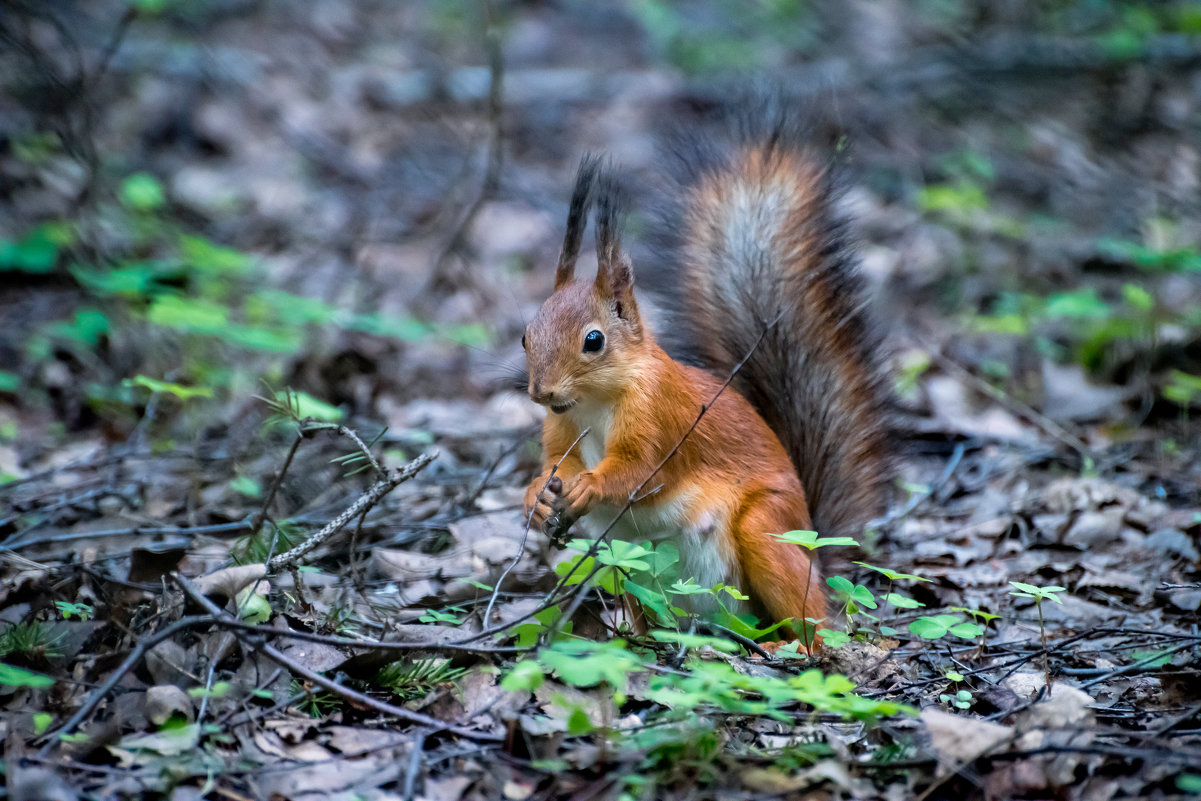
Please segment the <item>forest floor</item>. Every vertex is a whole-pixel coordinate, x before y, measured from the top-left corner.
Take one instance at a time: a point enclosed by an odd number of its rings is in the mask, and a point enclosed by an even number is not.
[[[1041,27],[1025,17],[868,2],[806,4],[791,26],[719,3],[673,4],[217,2],[180,7],[110,1],[93,4],[14,3],[0,14],[0,638],[0,730],[8,798],[501,798],[1112,799],[1201,797],[1201,250],[1201,40],[1189,29],[1064,15]],[[888,341],[907,433],[895,508],[851,546],[821,551],[840,631],[817,658],[768,656],[727,631],[679,620],[642,638],[621,627],[610,593],[563,577],[580,551],[555,549],[521,517],[522,490],[538,467],[538,409],[511,386],[524,326],[548,292],[573,172],[583,152],[610,153],[634,186],[633,263],[652,261],[638,187],[655,187],[663,131],[700,125],[750,81],[707,77],[718,54],[737,62],[749,47],[756,67],[810,111],[815,146],[843,153],[846,212]],[[594,552],[597,582],[660,578],[673,552],[612,546]],[[711,36],[689,40],[680,13]]]

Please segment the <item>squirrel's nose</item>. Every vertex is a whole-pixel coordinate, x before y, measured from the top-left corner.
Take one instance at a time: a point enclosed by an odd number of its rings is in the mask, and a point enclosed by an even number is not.
[[[541,405],[546,405],[550,403],[553,398],[553,393],[544,391],[540,382],[536,380],[531,382],[529,389],[529,395],[534,402]]]

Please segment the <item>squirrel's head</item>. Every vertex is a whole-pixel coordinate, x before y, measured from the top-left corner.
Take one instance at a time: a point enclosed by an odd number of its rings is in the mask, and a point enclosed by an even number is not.
[[[609,168],[602,168],[597,158],[589,156],[581,163],[570,207],[566,235],[556,271],[554,291],[527,327],[522,341],[527,359],[529,395],[533,401],[562,414],[580,401],[612,397],[628,384],[633,362],[645,336],[633,293],[633,270],[628,256],[621,250],[619,229],[620,197]],[[575,280],[574,271],[587,214],[595,193],[598,209],[596,223],[598,270],[595,281]]]

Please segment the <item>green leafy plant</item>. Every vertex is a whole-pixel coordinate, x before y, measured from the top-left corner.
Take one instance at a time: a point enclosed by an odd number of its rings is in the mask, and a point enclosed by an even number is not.
[[[1066,588],[1057,586],[1040,587],[1026,583],[1010,581],[1010,585],[1017,589],[1009,594],[1015,597],[1033,599],[1038,612],[1041,642],[1043,647],[1043,658],[1046,686],[1049,694],[1051,689],[1051,680],[1049,668],[1049,653],[1047,649],[1044,618],[1041,604],[1045,600],[1051,600],[1062,605],[1062,600],[1058,597],[1058,593],[1064,592]]]
[[[932,580],[917,575],[903,573],[887,568],[874,565],[858,560],[855,564],[880,574],[887,578],[888,584],[884,596],[885,605],[901,610],[910,610],[922,608],[923,604],[909,597],[893,592],[893,584],[897,581],[909,581],[928,582]],[[880,625],[877,630],[881,635],[893,636],[900,632],[889,626]]]
[[[56,601],[55,604],[63,618],[68,620],[75,617],[82,621],[87,621],[92,619],[95,614],[95,610],[91,605],[84,603],[74,603],[63,601]]]
[[[1141,663],[1150,668],[1155,668],[1162,667],[1171,663],[1173,653],[1171,649],[1162,649],[1153,651],[1141,650],[1136,650],[1131,652],[1130,657],[1136,663]]]
[[[270,557],[287,551],[304,541],[307,535],[303,527],[289,518],[276,522],[268,520],[263,528],[257,534],[244,536],[235,541],[231,549],[231,555],[238,564],[250,564],[264,562]]]
[[[419,621],[423,623],[439,624],[458,625],[463,622],[463,610],[458,607],[450,607],[451,611],[435,610],[433,609],[427,610],[419,617]]]
[[[874,594],[864,585],[855,584],[842,576],[831,576],[825,580],[832,591],[832,601],[841,607],[838,613],[845,615],[849,627],[854,629],[856,616],[861,614],[875,620],[879,619],[862,612],[862,608],[877,610],[878,606]]]
[[[801,546],[811,551],[822,547],[833,546],[859,546],[859,541],[849,536],[829,537],[821,537],[816,531],[802,530],[796,530],[772,536],[780,541]]]
[[[969,690],[960,688],[953,693],[944,693],[940,694],[939,698],[941,702],[962,710],[969,709],[974,702],[974,698],[972,694]],[[956,683],[963,682],[965,678],[961,673],[953,670],[949,670],[944,674],[949,680]]]
[[[227,697],[232,689],[232,685],[226,681],[220,681],[213,683],[212,687],[198,687],[190,688],[186,691],[190,697],[194,699],[219,699]]]
[[[1172,370],[1170,373],[1171,381],[1163,390],[1164,397],[1184,407],[1196,405],[1201,397],[1201,376],[1189,374],[1179,370]]]
[[[138,387],[147,389],[152,393],[165,393],[170,394],[184,401],[194,398],[211,398],[214,390],[210,387],[191,387],[171,382],[163,381],[140,375],[122,381],[123,386],[132,387]]]
[[[516,636],[516,646],[523,649],[531,648],[536,645],[540,636],[553,628],[558,627],[561,635],[570,635],[573,629],[572,621],[567,621],[560,626],[559,622],[562,615],[562,608],[557,604],[535,613],[533,622],[524,623],[514,627],[513,631]]]
[[[969,709],[974,702],[973,694],[970,691],[962,689],[953,694],[945,693],[940,694],[939,698],[942,703],[950,705],[962,710]]]
[[[28,660],[39,662],[59,658],[63,655],[60,647],[64,636],[63,632],[53,633],[48,625],[40,621],[12,622],[0,635],[0,658],[12,655],[18,655]]]
[[[14,687],[46,688],[51,686],[56,682],[52,677],[9,664],[0,662],[0,685]]]
[[[518,662],[502,679],[501,687],[513,691],[538,689],[551,674],[572,687],[606,687],[619,707],[626,702],[632,677],[646,674],[644,697],[663,708],[654,718],[656,723],[675,727],[683,723],[694,724],[697,716],[708,712],[765,717],[784,722],[791,721],[795,704],[805,704],[820,712],[868,722],[885,715],[916,714],[914,710],[894,702],[863,698],[853,693],[855,685],[843,675],[824,675],[815,668],[791,677],[757,676],[740,673],[727,663],[690,658],[681,672],[656,670],[653,654],[631,651],[624,641],[596,642],[563,638],[539,650],[535,656]],[[658,640],[675,643],[712,646],[726,651],[735,644],[721,638],[691,637],[663,633]],[[568,733],[580,734],[597,731],[585,716],[572,709],[568,721]],[[648,737],[658,747],[674,747],[674,734],[661,732]],[[625,735],[609,730],[605,733],[620,746]],[[647,744],[647,738],[636,733],[629,742]]]
[[[948,614],[919,617],[909,625],[909,631],[922,639],[933,640],[941,638],[948,634],[965,639],[972,639],[981,635],[984,628],[978,624],[966,620],[960,616]]]
[[[1176,785],[1178,789],[1185,793],[1193,795],[1201,795],[1201,775],[1190,773],[1181,773],[1176,778]]]
[[[624,604],[627,595],[637,601],[652,623],[678,629],[691,614],[680,605],[680,598],[689,598],[688,607],[711,609],[709,615],[717,624],[751,640],[761,640],[783,626],[795,625],[795,620],[776,621],[762,627],[754,617],[735,606],[750,599],[735,587],[721,583],[710,586],[698,585],[692,577],[680,578],[679,553],[674,543],[634,544],[619,540],[598,545],[595,557],[587,556],[593,544],[590,540],[576,539],[566,547],[580,552],[556,566],[556,573],[565,578],[566,586],[579,585],[599,565],[596,574],[589,580],[590,584],[614,595]],[[812,638],[812,626],[807,626],[808,638]]]
[[[341,605],[335,604],[328,607],[321,616],[319,627],[320,631],[341,635],[353,634],[360,628],[354,621],[354,608],[349,605]]]
[[[384,688],[403,701],[416,700],[426,696],[438,686],[452,683],[465,673],[466,669],[450,667],[449,660],[432,658],[405,662],[398,661],[390,663],[379,670],[375,678],[375,684]]]
[[[986,646],[986,639],[988,627],[991,621],[998,619],[999,615],[964,607],[951,607],[951,611],[963,613],[969,615],[977,623],[981,625],[980,643],[976,653],[982,655]]]
[[[565,561],[556,566],[556,574],[567,577],[566,586],[581,584],[592,570],[595,561],[605,566],[592,577],[592,583],[615,595],[625,591],[625,580],[630,571],[647,572],[652,566],[644,559],[653,552],[646,547],[619,540],[603,543],[597,548],[595,557],[580,555]],[[578,539],[568,543],[568,548],[579,551],[583,554],[591,550],[592,542],[588,540]]]
[[[299,710],[313,718],[322,718],[334,712],[339,707],[339,700],[337,696],[327,692],[314,690],[308,683],[297,680],[292,680],[289,685],[289,695]]]
[[[578,551],[555,569],[568,586],[578,586],[595,569],[590,583],[606,593],[634,595],[652,625],[649,640],[594,642],[572,637],[558,605],[545,610],[515,629],[519,647],[543,646],[514,665],[502,678],[500,686],[511,691],[534,691],[552,678],[569,686],[610,696],[619,713],[637,686],[643,726],[616,729],[597,721],[595,707],[584,708],[578,698],[546,693],[568,735],[597,735],[620,754],[638,760],[639,769],[624,780],[627,791],[653,795],[655,784],[683,769],[694,782],[716,773],[716,762],[724,753],[725,741],[712,719],[731,715],[761,717],[789,724],[806,711],[872,723],[880,717],[917,712],[891,701],[864,698],[854,693],[855,685],[844,676],[811,669],[790,677],[747,675],[705,654],[736,654],[743,646],[717,629],[704,635],[683,625],[690,615],[682,607],[713,609],[707,614],[734,633],[753,638],[768,636],[781,625],[796,625],[794,621],[778,621],[761,628],[754,620],[733,613],[737,602],[748,600],[738,589],[721,583],[708,587],[680,574],[679,550],[672,544],[620,543],[594,545],[590,540],[573,540],[567,547]],[[845,611],[861,616],[875,607],[876,598],[866,587],[844,580],[829,582]],[[806,548],[857,544],[853,538],[823,538],[812,532],[789,532],[780,538]],[[663,670],[658,664],[654,643],[666,645],[685,662],[679,669]],[[820,629],[826,647],[835,647],[850,638],[845,632]],[[794,758],[808,762],[827,745],[809,742]],[[873,566],[891,581],[920,578]],[[776,649],[777,657],[804,656],[795,646]],[[896,607],[909,608],[904,597]]]
[[[97,260],[95,243],[81,241],[79,232],[93,229],[89,219],[44,222],[10,239],[0,239],[0,273],[57,274],[79,288],[75,307],[32,327],[23,343],[22,361],[33,366],[70,354],[87,372],[78,385],[89,406],[103,418],[131,427],[140,417],[136,409],[146,390],[153,394],[169,394],[189,403],[188,414],[205,407],[205,399],[221,399],[262,375],[281,375],[287,360],[303,352],[315,329],[333,327],[406,342],[436,338],[477,346],[490,340],[489,332],[478,323],[431,325],[404,315],[349,311],[271,286],[256,258],[198,235],[178,220],[162,181],[148,173],[134,173],[117,182],[95,209],[79,213],[104,217],[104,226],[122,234]],[[10,371],[0,383],[0,391],[45,392],[38,383],[39,370]],[[303,410],[306,416],[337,420],[338,411],[314,406]],[[17,376],[34,376],[21,388]]]
[[[1111,360],[1116,346],[1153,348],[1163,330],[1201,331],[1201,306],[1177,304],[1162,295],[1163,282],[1154,280],[1162,274],[1192,274],[1201,269],[1201,255],[1193,245],[1178,248],[1167,245],[1154,248],[1127,241],[1102,240],[1097,247],[1104,256],[1129,263],[1137,270],[1150,274],[1151,280],[1132,280],[1103,294],[1094,287],[1073,288],[1045,294],[1022,292],[1000,293],[987,313],[971,318],[969,326],[984,333],[1031,337],[1037,349],[1061,361],[1072,361],[1095,373]],[[1164,398],[1185,408],[1195,403],[1201,391],[1201,377],[1173,369],[1158,389]]]

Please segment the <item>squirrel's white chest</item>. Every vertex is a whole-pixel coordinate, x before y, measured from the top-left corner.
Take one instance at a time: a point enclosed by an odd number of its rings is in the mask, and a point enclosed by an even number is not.
[[[577,428],[583,435],[577,447],[587,469],[592,470],[604,458],[606,447],[613,421],[612,407],[581,403],[568,412]]]

